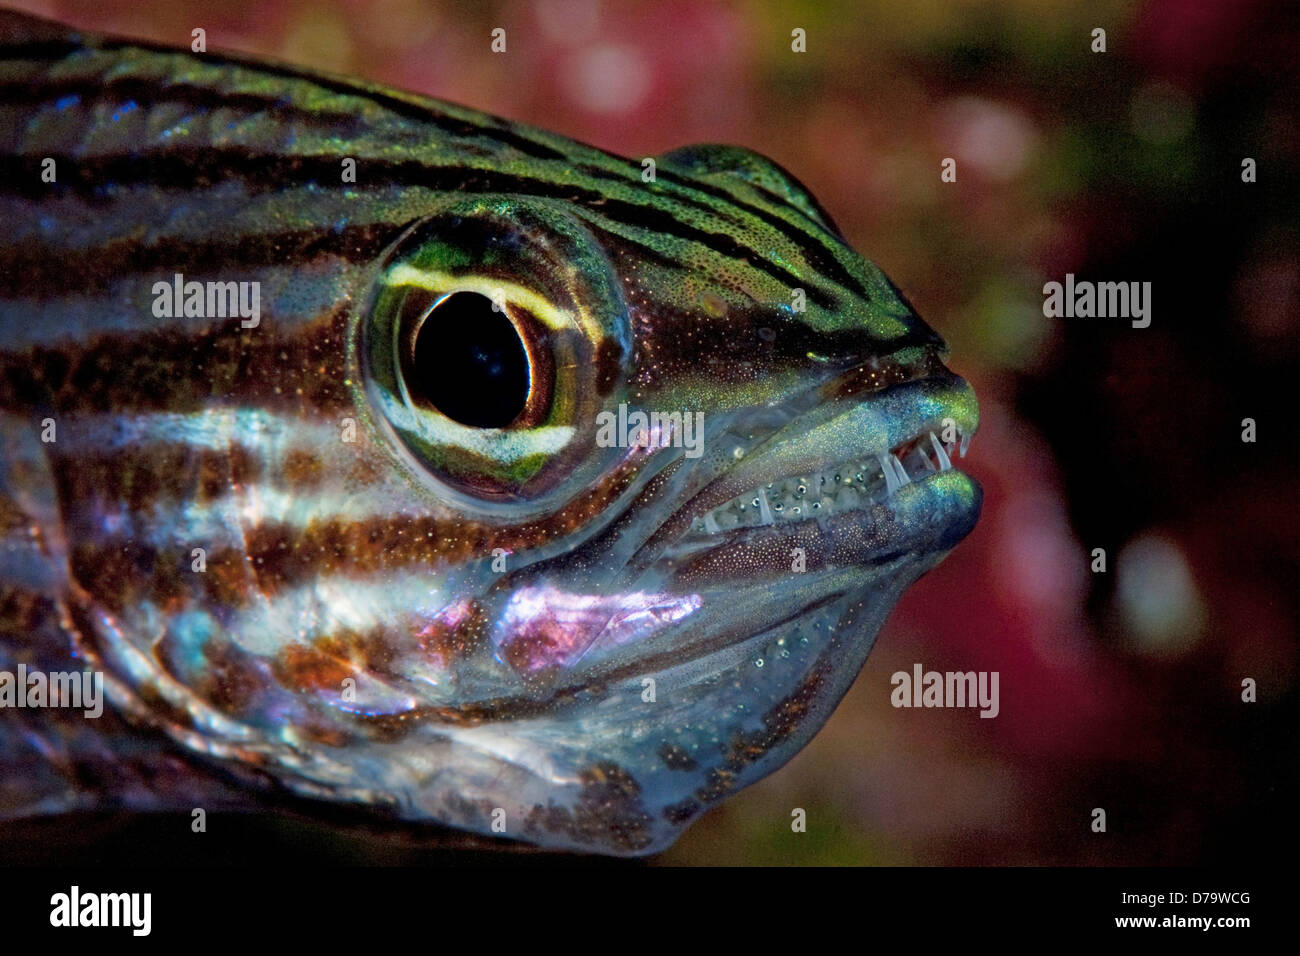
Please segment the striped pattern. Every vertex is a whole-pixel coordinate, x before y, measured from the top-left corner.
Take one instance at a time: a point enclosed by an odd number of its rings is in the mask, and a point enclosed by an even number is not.
[[[559,771],[558,757],[502,723],[525,725],[602,695],[636,670],[613,671],[599,684],[526,685],[504,662],[494,624],[504,599],[563,572],[613,594],[620,571],[714,466],[625,454],[562,460],[574,476],[546,506],[519,517],[469,507],[423,480],[420,453],[395,442],[366,362],[399,258],[409,282],[421,248],[395,253],[411,230],[456,210],[457,221],[530,210],[551,250],[593,249],[591,262],[567,260],[586,283],[609,271],[608,300],[583,323],[556,333],[558,389],[573,380],[551,423],[590,437],[590,412],[619,403],[703,411],[714,422],[759,411],[836,382],[841,396],[934,372],[914,357],[943,347],[879,270],[848,248],[810,195],[778,168],[744,151],[699,148],[660,158],[654,182],[643,182],[641,162],[444,103],[341,79],[82,34],[0,12],[0,433],[0,648],[10,660],[23,640],[25,607],[59,607],[74,651],[108,671],[113,705],[135,722],[158,727],[194,751],[266,768],[300,788],[373,801],[455,768],[462,796],[508,766]],[[655,838],[630,770],[595,762],[577,772],[570,803],[529,811],[529,838],[638,851]],[[261,324],[245,330],[236,319],[158,317],[152,310],[154,282],[184,279],[260,282]],[[392,764],[390,781],[360,781],[348,749],[394,742],[433,726],[437,733]],[[481,828],[487,796],[406,809]],[[770,705],[782,728],[820,680]],[[537,270],[543,300],[566,269],[564,261]],[[702,791],[700,806],[733,787],[720,777]],[[667,818],[674,828],[698,811],[679,804]],[[495,454],[464,447],[461,469]],[[662,649],[653,666],[670,671],[678,656]],[[356,700],[339,700],[343,680],[355,680]],[[342,179],[344,159],[356,160],[356,182]],[[806,312],[790,308],[794,289],[806,295]],[[39,440],[48,421],[57,440]]]

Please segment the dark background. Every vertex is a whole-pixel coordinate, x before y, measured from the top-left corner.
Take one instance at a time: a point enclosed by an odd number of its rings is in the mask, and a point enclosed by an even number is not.
[[[976,386],[982,423],[966,465],[986,490],[985,516],[967,541],[902,600],[853,689],[823,732],[788,767],[709,813],[657,863],[1259,864],[1282,859],[1294,842],[1298,565],[1296,411],[1285,403],[1300,383],[1300,237],[1297,233],[1300,5],[1289,2],[1008,2],[648,3],[211,2],[14,3],[85,28],[185,45],[194,26],[207,29],[209,49],[233,49],[400,86],[520,120],[638,158],[697,141],[733,142],[769,154],[806,183],[860,251],[879,263],[952,347],[951,366]],[[429,862],[456,859],[456,838],[371,827],[345,811],[227,820],[204,851],[163,837],[188,819],[95,817],[68,828],[53,820],[0,830],[11,859]],[[933,670],[998,670],[1002,714],[988,721],[967,710],[894,710],[889,676],[918,662]],[[1152,323],[1044,318],[1042,286],[1070,272],[1082,279],[1152,282]],[[808,810],[808,833],[790,833],[791,808]],[[507,54],[490,53],[490,31],[507,28]],[[1106,809],[1108,833],[1090,832],[1092,808]],[[1106,549],[1107,573],[1089,571],[1091,549]],[[807,30],[807,53],[790,51],[792,28]],[[940,162],[956,159],[957,183],[940,182]],[[1107,53],[1090,52],[1093,28],[1106,29]],[[1258,682],[1258,703],[1241,702],[1244,677]],[[1242,158],[1256,160],[1258,182],[1241,182]],[[1244,417],[1257,421],[1257,443],[1241,442]]]

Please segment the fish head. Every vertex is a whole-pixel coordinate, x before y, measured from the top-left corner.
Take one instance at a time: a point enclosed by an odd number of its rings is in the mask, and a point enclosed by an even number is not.
[[[661,850],[707,808],[778,768],[812,738],[858,673],[880,624],[902,591],[969,531],[980,509],[979,487],[950,461],[977,428],[973,391],[942,365],[943,345],[878,268],[852,250],[808,192],[773,162],[735,147],[694,147],[637,163],[443,105],[429,110],[454,137],[486,128],[498,142],[524,145],[484,159],[486,137],[463,162],[389,162],[373,193],[308,184],[289,190],[192,191],[179,214],[160,198],[60,224],[95,254],[35,256],[11,280],[35,303],[8,323],[14,334],[56,342],[10,348],[0,366],[0,386],[18,413],[0,419],[6,439],[0,488],[41,533],[30,536],[26,587],[51,591],[77,657],[103,674],[113,711],[204,758],[303,794],[556,848],[636,855]],[[45,408],[59,427],[57,443],[33,438],[29,412]],[[216,285],[239,302],[241,322],[205,310]],[[37,207],[17,205],[20,235],[43,228]],[[51,306],[64,272],[76,278],[79,298]],[[388,97],[386,105],[422,117],[424,104]],[[412,138],[406,121],[391,134],[400,146]],[[190,159],[167,168],[182,182]]]
[[[697,146],[660,158],[653,181],[628,182],[651,198],[582,204],[532,196],[459,197],[415,224],[382,260],[348,339],[365,442],[336,448],[340,470],[364,452],[388,478],[376,509],[412,517],[411,531],[431,535],[428,546],[376,558],[390,641],[424,678],[393,664],[405,702],[339,705],[404,730],[389,755],[418,753],[432,741],[458,755],[416,781],[406,756],[384,769],[384,783],[411,811],[487,832],[502,818],[507,834],[548,845],[632,854],[660,849],[710,805],[781,766],[822,726],[862,666],[880,624],[903,590],[971,531],[980,510],[981,490],[952,460],[964,454],[978,423],[974,392],[941,364],[946,348],[879,269],[851,249],[807,191],[774,163],[744,149]]]

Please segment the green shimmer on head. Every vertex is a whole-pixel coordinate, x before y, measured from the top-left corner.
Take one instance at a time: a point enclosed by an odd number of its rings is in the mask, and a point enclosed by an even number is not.
[[[727,383],[725,391],[719,391],[718,381],[701,371],[695,371],[674,379],[663,388],[649,389],[642,395],[642,403],[653,407],[668,409],[681,409],[712,408],[719,412],[730,411],[761,406],[769,401],[791,393],[807,383],[803,377],[793,371],[751,376],[743,380],[738,376]]]

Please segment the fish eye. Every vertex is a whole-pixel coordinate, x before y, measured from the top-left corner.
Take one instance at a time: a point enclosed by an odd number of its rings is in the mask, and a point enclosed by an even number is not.
[[[597,414],[625,400],[626,376],[631,354],[630,318],[604,249],[582,224],[547,204],[518,199],[481,200],[468,197],[414,224],[378,259],[368,293],[359,303],[352,330],[368,407],[394,461],[410,478],[442,501],[490,520],[519,519],[544,512],[576,497],[623,459],[625,451],[598,444]]]
[[[475,428],[508,428],[530,408],[533,387],[543,388],[542,375],[535,383],[528,343],[507,308],[479,292],[456,291],[442,297],[418,318],[409,337],[411,345],[404,355],[403,374],[408,392],[416,403],[426,404],[453,421]]]

